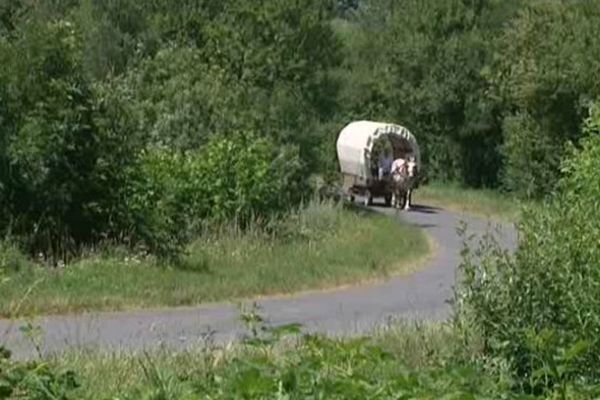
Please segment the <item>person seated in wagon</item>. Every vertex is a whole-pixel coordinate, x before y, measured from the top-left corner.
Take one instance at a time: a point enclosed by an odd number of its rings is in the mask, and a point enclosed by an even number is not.
[[[383,156],[380,160],[379,165],[379,179],[381,180],[387,177],[391,174],[393,161],[392,152],[390,149],[386,149],[383,154]]]

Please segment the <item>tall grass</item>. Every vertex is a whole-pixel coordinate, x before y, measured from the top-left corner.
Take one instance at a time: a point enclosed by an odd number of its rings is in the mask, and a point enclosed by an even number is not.
[[[421,204],[443,208],[454,211],[474,214],[482,217],[509,222],[514,222],[518,220],[524,203],[508,194],[504,194],[492,189],[474,189],[466,188],[456,184],[444,184],[435,182],[418,188],[415,192],[413,200],[416,204]]]
[[[408,324],[381,332],[371,339],[333,340],[318,336],[282,338],[276,339],[277,335],[265,335],[261,344],[254,341],[222,346],[206,347],[175,354],[164,350],[151,353],[126,354],[74,353],[54,362],[61,367],[67,365],[80,371],[82,387],[77,394],[81,399],[92,398],[100,391],[108,398],[118,397],[147,399],[152,398],[233,398],[341,398],[385,398],[403,392],[415,394],[441,395],[448,385],[458,387],[463,386],[471,378],[476,379],[475,371],[458,371],[457,365],[447,369],[456,371],[454,375],[444,371],[442,357],[446,356],[447,342],[453,337],[451,329],[439,325],[415,326]],[[464,377],[456,379],[462,373]]]
[[[137,399],[192,399],[199,398],[222,399],[367,399],[525,399],[560,398],[553,395],[543,397],[527,396],[512,390],[509,383],[473,362],[451,327],[436,325],[415,326],[406,324],[368,338],[334,340],[319,336],[294,337],[287,340],[276,335],[268,336],[259,342],[254,340],[240,344],[216,347],[207,347],[176,354],[163,350],[152,353],[134,354],[77,353],[51,363],[58,367],[68,366],[78,371],[81,387],[73,393],[79,399],[95,399],[101,392],[104,398]],[[597,389],[589,386],[572,393],[570,399],[587,399]]]
[[[63,313],[97,310],[120,310],[130,308],[191,305],[216,301],[229,301],[261,295],[271,295],[311,289],[318,289],[382,279],[394,274],[408,274],[416,269],[429,251],[428,239],[420,230],[387,218],[358,211],[351,211],[332,203],[310,203],[268,230],[251,227],[243,231],[230,224],[208,232],[192,244],[182,262],[176,265],[164,265],[154,260],[116,252],[108,254],[93,254],[65,268],[51,270],[32,266],[11,273],[11,285],[3,290],[0,300],[0,314],[7,316],[31,285],[36,282],[35,294],[22,301],[18,314]]]

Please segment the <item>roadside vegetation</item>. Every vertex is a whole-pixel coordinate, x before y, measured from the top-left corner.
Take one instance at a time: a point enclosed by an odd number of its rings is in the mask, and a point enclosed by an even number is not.
[[[489,189],[475,189],[456,184],[432,183],[420,187],[416,190],[413,196],[413,202],[417,205],[424,205],[430,207],[437,207],[452,211],[474,215],[484,218],[506,222],[517,222],[524,208],[533,206],[535,202],[521,200],[513,195],[499,192],[500,191]]]
[[[276,222],[269,233],[259,227],[242,230],[228,226],[212,231],[190,245],[185,256],[175,265],[155,259],[112,250],[112,254],[88,255],[65,268],[55,269],[42,269],[31,264],[12,247],[0,252],[0,256],[12,267],[7,274],[10,284],[3,288],[0,300],[0,316],[9,317],[55,313],[70,313],[103,310],[119,310],[132,308],[195,305],[208,302],[241,300],[255,296],[291,293],[304,290],[327,289],[342,285],[364,283],[412,273],[423,263],[433,249],[426,235],[419,229],[377,214],[345,209],[340,204],[315,202],[289,215],[286,219]]]
[[[354,119],[400,122],[417,136],[423,155],[423,168],[430,181],[503,191],[518,199],[540,200],[556,189],[568,142],[577,147],[584,136],[583,124],[600,93],[598,62],[600,15],[595,1],[411,1],[262,0],[258,3],[154,0],[144,5],[135,0],[112,2],[57,0],[42,3],[8,0],[0,9],[0,233],[26,254],[56,266],[78,260],[83,252],[106,242],[173,261],[204,232],[207,224],[236,222],[241,228],[253,221],[281,217],[313,195],[310,180],[313,175],[327,176],[327,184],[337,184],[334,140],[341,128]]]
[[[418,138],[428,179],[441,184],[421,188],[422,202],[511,220],[518,213],[519,249],[512,255],[501,250],[492,237],[465,246],[452,319],[446,326],[393,328],[391,332],[360,339],[335,340],[312,336],[282,339],[283,330],[258,329],[248,342],[225,347],[213,346],[181,354],[80,354],[57,359],[18,362],[0,347],[0,399],[181,399],[204,398],[291,399],[310,398],[591,399],[600,397],[600,221],[600,62],[600,5],[599,1],[539,0],[350,0],[170,1],[10,0],[0,3],[0,272],[2,313],[7,315],[191,303],[363,281],[406,272],[424,239],[409,228],[382,219],[319,206],[303,207],[317,190],[309,178],[326,175],[329,186],[337,183],[334,143],[339,130],[349,121],[361,119],[393,121],[408,127]],[[410,240],[385,241],[391,232],[410,232]],[[523,212],[491,190],[525,203]],[[252,314],[245,321],[260,323]]]
[[[440,398],[459,399],[467,398],[482,399],[502,398],[517,399],[516,395],[506,395],[501,384],[475,364],[457,360],[458,356],[468,356],[458,348],[453,349],[447,344],[457,342],[451,329],[435,326],[416,327],[407,325],[366,339],[338,341],[316,336],[296,338],[280,331],[267,332],[242,344],[231,347],[215,347],[209,350],[198,349],[173,356],[166,351],[143,355],[126,355],[74,354],[56,362],[57,368],[76,368],[80,373],[82,387],[71,393],[83,399],[94,399],[100,389],[109,398],[142,399],[164,398],[169,399],[206,398],[220,399],[243,398],[247,399],[316,398],[339,399],[360,399],[371,398],[384,399],[399,398],[436,399]],[[284,339],[275,339],[282,334]]]
[[[461,275],[454,302],[454,319],[445,325],[418,325],[400,324],[366,338],[337,340],[316,336],[299,336],[298,326],[271,328],[264,326],[258,311],[252,310],[240,316],[248,325],[250,335],[243,343],[222,346],[211,344],[186,352],[174,353],[165,349],[143,354],[78,353],[39,363],[17,363],[5,357],[0,361],[0,381],[7,398],[17,394],[43,399],[97,398],[100,392],[107,399],[144,399],[241,398],[252,399],[319,398],[359,399],[367,398],[530,399],[594,399],[600,396],[598,330],[600,312],[596,290],[600,283],[598,246],[600,231],[597,220],[591,217],[599,212],[600,181],[597,172],[600,167],[600,120],[597,116],[589,120],[586,128],[592,135],[563,167],[565,174],[558,192],[542,207],[535,208],[520,223],[521,245],[513,256],[497,247],[491,235],[474,248],[466,236]]]

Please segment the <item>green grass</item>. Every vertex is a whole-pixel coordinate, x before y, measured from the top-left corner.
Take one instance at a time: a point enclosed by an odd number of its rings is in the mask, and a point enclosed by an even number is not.
[[[125,400],[200,399],[357,399],[458,399],[488,400],[585,399],[598,398],[600,386],[578,380],[563,393],[558,387],[533,395],[524,393],[525,388],[516,386],[506,366],[485,359],[480,347],[468,342],[452,326],[435,324],[414,325],[406,323],[374,334],[370,337],[346,339],[333,339],[320,336],[300,336],[288,327],[270,330],[241,343],[203,346],[176,352],[166,349],[135,353],[72,352],[61,357],[25,364],[9,361],[0,367],[0,382],[6,374],[10,379],[5,382],[19,389],[20,398],[53,399],[121,399]]]
[[[401,393],[416,395],[442,396],[449,387],[470,386],[467,380],[474,379],[472,386],[483,381],[472,371],[459,371],[465,376],[460,379],[438,370],[437,351],[444,351],[450,332],[438,327],[429,327],[402,331],[398,330],[388,336],[379,336],[374,339],[343,340],[331,340],[320,337],[309,337],[255,345],[239,344],[209,349],[198,349],[176,354],[164,351],[147,354],[100,354],[88,353],[72,354],[55,362],[60,366],[79,371],[81,387],[77,392],[77,398],[94,400],[99,392],[106,398],[143,399],[190,399],[194,398],[229,399],[295,399],[314,398],[330,399],[403,398],[391,396]]]
[[[549,386],[547,390],[526,394],[527,387],[517,385],[508,366],[486,357],[480,342],[469,339],[452,325],[403,323],[374,333],[370,337],[335,339],[312,335],[300,336],[296,327],[258,330],[259,334],[241,342],[221,345],[208,344],[183,351],[174,352],[165,348],[146,352],[73,352],[62,356],[25,364],[0,359],[0,382],[17,389],[21,398],[52,399],[121,399],[125,400],[258,399],[418,399],[481,400],[504,399],[508,400],[565,399],[579,400],[597,398],[600,394],[600,385],[574,378],[566,387]]]
[[[518,220],[523,202],[494,190],[484,189],[470,189],[461,187],[457,185],[433,183],[421,187],[415,191],[413,202],[416,204],[422,204],[446,209],[458,212],[468,213],[495,220],[510,222],[514,222]]]
[[[380,216],[349,211],[333,205],[311,205],[307,209],[292,216],[272,236],[252,231],[243,234],[235,230],[224,230],[219,234],[206,235],[189,247],[189,254],[179,266],[159,266],[155,262],[123,256],[90,256],[65,268],[51,270],[38,267],[22,268],[20,272],[9,274],[10,283],[3,288],[0,298],[0,315],[11,317],[31,315],[172,306],[181,306],[220,301],[231,301],[265,295],[273,295],[315,289],[321,289],[382,279],[392,275],[407,274],[419,267],[430,251],[430,244],[426,236],[419,230]]]
[[[80,386],[73,394],[73,398],[84,399],[106,399],[363,399],[535,399],[561,398],[548,393],[538,396],[525,396],[511,385],[511,380],[498,368],[488,367],[473,361],[473,349],[466,349],[451,327],[437,325],[411,326],[405,325],[368,338],[335,340],[317,336],[297,337],[293,340],[276,339],[225,346],[201,348],[185,352],[172,353],[166,350],[143,354],[112,354],[84,353],[72,354],[49,363],[58,370],[70,369],[77,372]],[[570,391],[569,399],[586,399],[599,390],[591,386],[578,388]]]

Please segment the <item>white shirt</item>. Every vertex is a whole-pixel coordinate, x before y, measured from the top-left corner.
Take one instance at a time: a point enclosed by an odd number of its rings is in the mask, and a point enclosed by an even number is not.
[[[392,173],[402,168],[407,161],[404,159],[401,158],[394,160],[391,167],[391,171]]]

